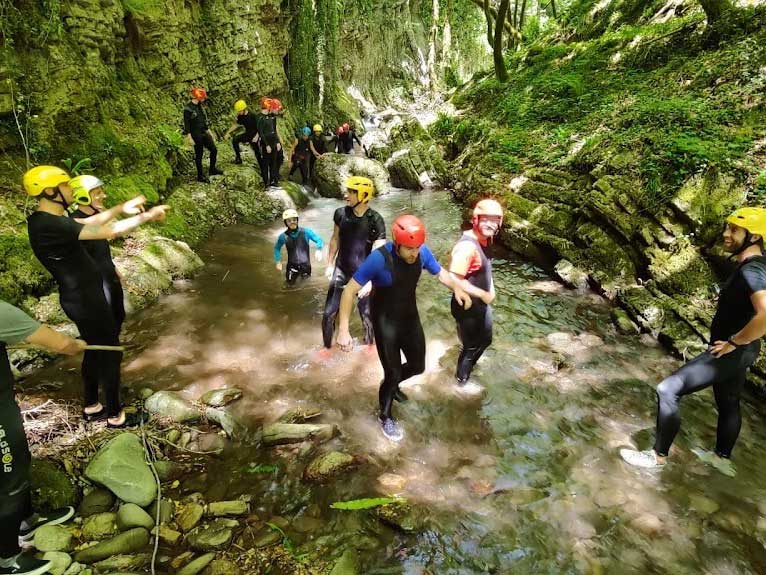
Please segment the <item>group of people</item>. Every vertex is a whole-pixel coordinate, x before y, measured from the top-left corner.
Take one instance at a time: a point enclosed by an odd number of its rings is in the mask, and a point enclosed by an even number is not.
[[[243,164],[241,147],[244,143],[251,147],[265,187],[278,186],[281,167],[284,162],[285,154],[278,132],[277,121],[284,111],[281,101],[277,98],[263,97],[259,101],[260,113],[251,113],[247,102],[242,99],[236,101],[233,106],[236,116],[234,121],[224,134],[225,138],[232,137],[231,142],[235,157],[234,164]],[[308,184],[317,159],[330,151],[347,154],[354,152],[354,142],[362,144],[350,122],[339,126],[335,134],[326,134],[321,124],[308,124],[296,130],[291,153],[289,177],[297,170],[301,173],[301,183]],[[196,87],[191,90],[191,101],[184,107],[183,122],[183,133],[194,148],[197,180],[201,182],[209,182],[208,176],[204,174],[203,155],[206,148],[209,152],[209,175],[223,175],[222,171],[217,168],[217,149],[204,104],[207,100],[207,91],[202,88]]]
[[[332,349],[334,335],[341,350],[351,350],[349,321],[355,300],[362,322],[365,346],[375,345],[384,373],[379,392],[379,420],[384,435],[392,441],[400,441],[405,434],[392,413],[393,401],[407,401],[407,397],[399,387],[401,382],[424,371],[426,346],[415,297],[417,285],[423,269],[436,276],[442,284],[453,292],[451,308],[461,346],[455,377],[459,387],[466,384],[475,365],[492,341],[492,321],[491,304],[495,297],[491,262],[485,250],[502,227],[503,211],[498,201],[487,199],[478,202],[473,212],[471,229],[463,233],[453,250],[449,271],[442,268],[426,243],[426,227],[415,215],[402,215],[393,222],[391,242],[386,239],[386,226],[382,216],[369,206],[375,192],[373,182],[366,177],[352,176],[345,183],[345,206],[338,208],[333,215],[334,228],[329,247],[328,262],[332,270],[322,321],[323,344],[326,350]],[[310,240],[316,244],[316,259],[321,262],[323,242],[311,229],[300,227],[297,211],[291,209],[282,213],[286,229],[277,239],[274,250],[277,269],[282,270],[281,247],[287,247],[286,281],[291,285],[300,277],[311,276]]]

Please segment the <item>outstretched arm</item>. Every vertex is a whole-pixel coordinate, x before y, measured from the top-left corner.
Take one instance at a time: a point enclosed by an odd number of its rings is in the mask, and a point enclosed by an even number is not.
[[[166,211],[171,207],[163,204],[152,208],[148,211],[126,219],[118,221],[112,221],[104,225],[87,225],[83,227],[79,234],[78,239],[83,240],[98,240],[105,239],[110,240],[130,232],[149,221],[160,221],[164,220]]]
[[[349,318],[354,305],[356,293],[363,287],[357,281],[352,278],[345,287],[341,298],[338,316],[338,331],[337,344],[345,351],[350,351],[352,347],[352,341],[349,330]]]
[[[449,289],[454,292],[456,301],[465,309],[469,309],[472,304],[471,298],[462,287],[462,284],[468,282],[462,282],[453,277],[452,275],[443,268],[441,268],[437,276],[440,282]]]
[[[77,222],[85,225],[96,226],[101,226],[107,224],[121,214],[134,215],[143,212],[143,205],[146,201],[145,196],[140,195],[123,203],[93,215],[86,218],[74,218]]]

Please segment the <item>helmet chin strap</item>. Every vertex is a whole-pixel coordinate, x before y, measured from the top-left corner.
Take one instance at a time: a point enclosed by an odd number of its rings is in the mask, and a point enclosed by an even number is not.
[[[750,247],[758,244],[758,241],[752,241],[752,235],[749,230],[745,230],[746,234],[742,245],[727,258],[728,261],[731,261],[737,256]]]
[[[62,206],[66,212],[70,209],[70,204],[66,200],[57,185],[53,194],[48,193],[44,193],[45,198],[52,202]],[[59,197],[61,199],[55,199]]]

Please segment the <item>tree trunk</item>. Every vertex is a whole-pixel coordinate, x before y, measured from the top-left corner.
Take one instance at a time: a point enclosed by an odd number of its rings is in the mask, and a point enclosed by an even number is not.
[[[493,55],[496,77],[501,82],[508,82],[508,72],[504,61],[503,48],[503,40],[504,26],[500,25],[506,20],[510,0],[500,0],[500,4],[497,11],[497,19],[498,25],[495,26],[495,31],[493,47]]]
[[[557,11],[556,7],[555,0],[551,0],[551,5],[552,15],[555,21],[556,19],[557,21]]]
[[[520,32],[522,30],[525,22],[526,10],[527,0],[522,0],[521,11],[519,17],[519,22],[517,28]]]
[[[731,9],[732,6],[729,0],[698,0],[705,13],[708,26],[715,27],[720,23],[724,13]]]
[[[494,41],[493,26],[493,17],[490,6],[490,0],[483,0],[483,8],[486,20],[487,28],[487,40],[489,45],[492,46]]]

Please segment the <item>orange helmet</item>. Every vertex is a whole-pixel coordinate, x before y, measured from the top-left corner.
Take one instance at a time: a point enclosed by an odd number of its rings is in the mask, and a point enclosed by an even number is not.
[[[271,104],[271,105],[269,109],[272,111],[277,112],[282,110],[282,105],[280,100],[275,98],[270,100]]]
[[[193,87],[190,93],[192,98],[201,101],[207,100],[207,94],[205,89],[200,87]]]
[[[348,123],[344,123],[342,126],[344,132],[348,132],[350,128],[350,127]]]
[[[270,98],[264,96],[260,98],[259,104],[261,109],[270,109],[272,105],[271,100]]]

